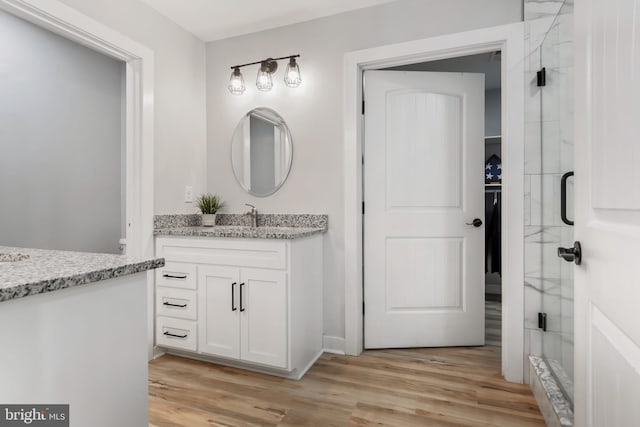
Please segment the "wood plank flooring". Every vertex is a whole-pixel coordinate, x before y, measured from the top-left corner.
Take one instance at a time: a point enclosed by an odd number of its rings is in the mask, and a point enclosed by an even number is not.
[[[487,346],[464,348],[402,349],[367,351],[359,357],[324,354],[300,382],[167,355],[150,362],[149,379],[150,425],[155,427],[244,426],[311,426],[315,427],[372,426],[392,427],[431,426],[481,426],[520,427],[545,425],[529,386],[505,382],[500,375],[500,348]]]
[[[497,301],[485,300],[485,344],[491,346],[501,346],[501,341],[502,309],[501,302]]]

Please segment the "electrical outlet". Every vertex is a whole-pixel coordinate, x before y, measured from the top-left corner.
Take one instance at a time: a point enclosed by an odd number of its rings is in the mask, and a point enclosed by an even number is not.
[[[187,203],[192,203],[193,201],[193,187],[191,186],[185,186],[184,198],[184,202]]]

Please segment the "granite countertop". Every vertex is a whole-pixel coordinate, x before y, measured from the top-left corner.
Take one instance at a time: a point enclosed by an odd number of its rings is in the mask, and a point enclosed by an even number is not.
[[[302,238],[317,234],[323,233],[328,230],[324,227],[299,227],[265,226],[253,227],[230,225],[217,225],[213,227],[190,226],[159,228],[154,230],[154,234],[158,236],[188,236],[207,237],[230,238],[248,238],[271,239],[295,239]]]
[[[164,258],[137,258],[120,255],[22,248],[17,248],[0,246],[0,302],[85,284],[141,272],[164,266]]]

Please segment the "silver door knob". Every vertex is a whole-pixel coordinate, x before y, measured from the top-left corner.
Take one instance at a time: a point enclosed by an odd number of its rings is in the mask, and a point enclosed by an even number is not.
[[[568,262],[573,262],[577,265],[581,265],[581,260],[582,254],[581,245],[579,241],[575,241],[573,247],[569,248],[559,247],[557,252],[559,257]]]

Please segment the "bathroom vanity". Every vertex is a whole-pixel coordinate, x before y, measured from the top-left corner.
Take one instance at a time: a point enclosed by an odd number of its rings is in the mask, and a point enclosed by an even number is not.
[[[40,404],[70,404],[71,425],[103,427],[118,425],[139,426],[148,424],[147,361],[147,271],[164,265],[164,260],[155,258],[135,258],[117,255],[48,250],[0,247],[0,343],[0,402],[7,404],[33,405]]]
[[[326,230],[326,215],[315,215],[314,221],[289,225],[298,226],[268,226],[250,227],[238,225],[218,225],[214,227],[182,226],[156,228],[156,255],[166,259],[166,265],[156,271],[156,344],[169,353],[296,379],[301,378],[322,352],[323,251],[322,246],[323,234]]]

